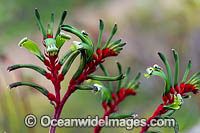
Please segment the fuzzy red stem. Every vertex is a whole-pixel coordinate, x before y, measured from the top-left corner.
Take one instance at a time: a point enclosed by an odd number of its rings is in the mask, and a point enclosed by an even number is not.
[[[106,118],[104,117],[109,116],[113,113],[117,111],[117,109],[116,109],[120,102],[121,102],[128,96],[132,95],[136,95],[136,92],[131,89],[127,89],[121,88],[117,95],[117,97],[113,92],[112,97],[112,98],[114,102],[113,105],[111,102],[108,106],[111,108],[107,111],[107,109],[104,109],[105,111],[104,110],[104,114],[102,118],[104,121],[105,119]],[[100,132],[102,128],[101,126],[97,125],[94,129],[94,133],[100,133]],[[130,91],[131,90],[133,91]]]
[[[59,105],[55,108],[55,110],[53,118],[54,119],[58,120],[60,117],[62,110],[64,106],[64,105],[69,97],[74,91],[72,91],[69,89],[68,89],[63,98]],[[56,129],[56,127],[51,126],[49,132],[50,133],[55,133]]]
[[[87,79],[87,75],[88,75],[92,73],[96,70],[96,67],[100,64],[104,62],[104,58],[108,57],[109,56],[115,56],[118,54],[113,55],[113,53],[109,55],[108,56],[108,52],[105,56],[98,56],[98,60],[96,56],[95,56],[91,62],[86,65],[83,73],[76,79],[74,79],[72,78],[68,87],[67,91],[61,101],[60,100],[60,81],[59,81],[58,77],[58,73],[59,72],[55,71],[56,66],[54,57],[52,60],[50,57],[51,67],[51,72],[53,76],[53,79],[51,79],[55,89],[56,97],[59,102],[59,103],[56,104],[56,107],[54,113],[53,119],[59,120],[62,110],[64,106],[64,105],[72,93],[76,91],[77,89],[73,86],[83,83],[83,81]],[[51,126],[49,132],[50,133],[55,133],[56,129],[56,127]],[[103,50],[102,52],[104,52]],[[57,82],[58,80],[59,82]]]
[[[193,85],[181,83],[180,85],[180,89],[178,85],[175,86],[175,88],[171,88],[170,92],[162,97],[162,98],[164,102],[164,104],[159,105],[155,112],[153,114],[147,121],[145,125],[146,126],[143,126],[140,132],[140,133],[144,133],[146,131],[151,127],[149,126],[147,125],[151,123],[149,122],[157,116],[159,116],[166,113],[168,110],[162,107],[165,105],[168,105],[173,103],[174,101],[174,95],[176,92],[176,95],[179,94],[182,96],[186,95],[184,94],[190,92],[191,92],[195,94],[199,93],[199,90],[194,87]],[[172,97],[171,95],[172,93]]]

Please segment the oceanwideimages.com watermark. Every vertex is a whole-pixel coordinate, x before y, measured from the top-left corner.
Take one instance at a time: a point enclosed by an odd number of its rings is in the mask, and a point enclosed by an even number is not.
[[[90,127],[94,127],[98,126],[103,127],[107,127],[126,128],[127,130],[131,130],[136,127],[150,126],[151,127],[175,127],[176,122],[175,119],[172,118],[168,119],[152,119],[147,126],[147,123],[146,125],[147,120],[143,118],[137,118],[135,117],[123,119],[114,119],[107,117],[107,116],[103,119],[98,116],[93,117],[91,116],[90,115],[85,118],[61,118],[57,120],[50,117],[51,116],[45,115],[40,117],[40,119],[37,119],[35,115],[31,114],[30,114],[25,117],[24,122],[27,127],[31,128],[37,125],[37,123],[40,123],[41,126],[45,128],[47,128],[51,126],[58,127],[63,127],[70,128],[79,127],[83,128]]]

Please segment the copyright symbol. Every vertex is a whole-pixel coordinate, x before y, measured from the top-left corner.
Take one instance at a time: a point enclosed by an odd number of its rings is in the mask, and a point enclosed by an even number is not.
[[[36,116],[32,114],[28,114],[28,116],[27,114],[24,120],[25,126],[29,127],[27,128],[32,128],[37,124],[37,120]]]

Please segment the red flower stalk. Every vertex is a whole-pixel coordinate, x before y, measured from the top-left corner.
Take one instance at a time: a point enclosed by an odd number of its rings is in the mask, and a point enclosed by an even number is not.
[[[120,103],[128,96],[132,95],[135,96],[136,94],[136,92],[135,91],[131,89],[126,89],[122,88],[121,87],[120,92],[117,93],[117,95],[113,93],[112,94],[112,100],[115,102],[113,103],[110,102],[108,105],[105,101],[103,103],[102,101],[102,106],[104,109],[104,114],[102,118],[104,121],[106,116],[110,116],[111,114],[116,112],[117,111],[117,107],[119,104]],[[101,131],[102,127],[98,125],[94,128],[94,133],[99,133]],[[131,117],[130,115],[129,117]]]
[[[41,60],[45,66],[46,66],[47,70],[35,65],[27,64],[21,64],[15,65],[8,67],[8,71],[12,71],[16,69],[23,68],[28,68],[36,71],[44,76],[52,82],[54,88],[55,94],[51,93],[48,89],[36,84],[27,82],[18,82],[10,84],[10,88],[21,86],[28,86],[32,87],[37,90],[49,99],[51,104],[55,105],[55,109],[53,118],[58,120],[61,114],[63,107],[70,95],[78,89],[81,90],[92,90],[96,87],[87,85],[81,85],[84,81],[89,79],[99,81],[112,81],[119,80],[124,78],[123,74],[113,77],[106,76],[90,75],[97,70],[97,67],[105,61],[105,58],[112,56],[117,56],[123,48],[122,48],[127,43],[121,43],[120,44],[121,40],[111,41],[113,37],[117,30],[117,25],[115,24],[111,34],[101,50],[101,44],[102,36],[104,25],[101,19],[99,28],[100,30],[99,37],[97,45],[96,53],[95,54],[93,42],[85,31],[81,31],[69,25],[63,25],[63,23],[67,13],[65,10],[63,13],[60,22],[55,35],[53,35],[54,14],[51,15],[51,21],[49,25],[47,30],[44,29],[39,13],[37,9],[35,9],[35,13],[39,27],[42,32],[43,38],[44,53],[41,52],[37,44],[27,38],[22,39],[19,44],[20,47],[24,47]],[[64,79],[72,64],[79,54],[81,55],[80,64],[77,70],[70,81],[69,85],[65,94],[63,98],[61,98],[60,93],[61,87],[61,83]],[[72,39],[70,36],[60,32],[62,30],[71,33],[80,38],[81,42],[73,41],[73,44],[69,50],[61,57],[59,57],[59,52],[65,41]],[[55,133],[56,127],[50,126],[50,133]]]
[[[107,88],[104,86],[99,84],[95,84],[95,85],[101,93],[102,95],[102,106],[104,110],[104,114],[102,118],[104,121],[107,115],[107,117],[112,117],[113,114],[119,110],[117,108],[119,104],[120,103],[128,96],[134,96],[136,95],[135,88],[136,90],[139,86],[140,82],[137,82],[140,76],[140,72],[134,79],[130,81],[128,85],[127,84],[128,89],[122,88],[125,87],[126,81],[127,83],[127,78],[130,72],[130,68],[129,67],[126,74],[126,78],[119,81],[118,85],[117,90],[114,91],[112,88],[112,85],[109,86],[109,88]],[[121,118],[122,115],[124,119],[125,118],[132,117],[132,112],[130,115],[130,113],[128,114],[123,114],[115,116],[115,118]],[[94,133],[98,133],[101,131],[102,127],[98,124],[94,129]],[[117,62],[118,67],[120,75],[122,73],[121,66],[121,64]],[[105,70],[104,66],[101,65],[101,69],[104,71],[105,75],[108,75],[107,71]]]
[[[180,108],[183,103],[183,98],[187,98],[190,96],[186,93],[193,92],[191,93],[195,94],[199,93],[200,85],[200,76],[199,78],[200,72],[195,73],[186,83],[186,79],[188,75],[189,71],[191,67],[191,61],[189,61],[186,71],[180,84],[181,85],[178,85],[179,65],[179,60],[178,53],[174,50],[173,49],[173,53],[175,61],[175,71],[174,86],[172,85],[171,78],[171,71],[168,63],[165,57],[165,56],[160,53],[159,54],[166,67],[168,75],[167,77],[161,69],[161,68],[156,65],[147,69],[147,74],[145,74],[146,77],[150,77],[152,75],[156,75],[162,77],[165,81],[166,86],[162,97],[163,103],[157,107],[156,111],[153,114],[147,121],[145,126],[143,126],[140,132],[140,133],[144,133],[146,131],[150,128],[150,121],[153,119],[157,119],[161,118],[170,117],[176,110],[180,109]]]

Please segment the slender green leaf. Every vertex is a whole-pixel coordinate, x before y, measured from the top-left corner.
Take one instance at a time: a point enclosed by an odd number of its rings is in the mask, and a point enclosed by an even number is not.
[[[109,118],[112,119],[123,119],[132,117],[134,113],[130,113],[118,114],[114,113],[110,115]]]
[[[112,42],[108,45],[108,49],[109,48],[118,44],[121,42],[121,39],[117,40],[116,40]]]
[[[81,75],[84,70],[87,60],[86,59],[86,55],[85,51],[81,51],[81,56],[80,63],[79,67],[73,76],[74,79],[76,79]]]
[[[74,86],[80,90],[92,90],[96,87],[89,85],[76,85]]]
[[[102,20],[100,18],[99,27],[99,35],[97,45],[97,49],[100,49],[101,45],[102,37],[104,26],[104,24]]]
[[[100,64],[100,67],[102,71],[103,71],[105,76],[109,76],[109,75],[103,64]],[[112,85],[113,84],[109,81],[107,81],[108,87],[110,90],[113,90]]]
[[[66,17],[67,13],[66,9],[65,11],[63,11],[59,24],[57,30],[55,37],[55,38],[59,35],[60,31],[60,27],[63,23]]]
[[[110,50],[111,50],[121,47],[125,46],[127,43],[121,43],[117,44],[111,47]]]
[[[122,73],[122,67],[120,63],[118,61],[117,64],[118,69],[120,76]],[[117,93],[121,88],[121,80],[119,80],[118,82],[117,89]],[[127,76],[127,75],[126,74],[126,76]]]
[[[112,39],[115,34],[117,30],[117,24],[115,24],[110,35],[103,48],[103,49],[107,48],[108,45]]]
[[[178,83],[179,73],[179,56],[176,50],[172,49],[174,57],[175,62],[175,66],[174,79],[174,85],[175,87]]]
[[[129,83],[126,88],[129,88],[127,89],[131,88],[131,85],[132,87],[139,78],[140,78],[141,74],[142,73],[138,73]],[[137,84],[136,86],[138,86]]]
[[[69,69],[71,66],[76,57],[78,56],[80,52],[78,51],[74,52],[73,54],[68,60],[65,64],[62,71],[63,77],[69,70]]]
[[[42,32],[44,38],[47,38],[47,34],[45,30],[41,20],[40,17],[39,13],[37,8],[35,8],[35,15],[37,19],[39,26]]]
[[[120,88],[124,88],[128,80],[128,77],[130,73],[131,68],[129,67],[128,67],[125,78],[123,79],[122,79]]]
[[[46,71],[42,68],[41,67],[30,64],[16,64],[18,65],[13,65],[8,67],[7,69],[9,72],[20,68],[28,68],[34,70],[38,72],[44,76],[46,76]]]
[[[63,30],[71,33],[75,35],[81,39],[84,43],[89,44],[90,43],[86,37],[77,29],[69,25],[62,25],[61,28]]]
[[[158,54],[165,65],[167,71],[168,77],[167,75],[168,79],[167,90],[165,90],[165,93],[168,93],[169,92],[172,85],[172,79],[171,70],[168,62],[166,58],[163,54],[159,52]]]
[[[87,78],[90,79],[102,81],[113,81],[120,80],[124,78],[124,75],[123,74],[113,77],[104,76],[92,75],[88,75]]]
[[[33,83],[25,82],[16,82],[9,85],[10,90],[11,89],[19,86],[27,86],[32,87],[40,92],[44,95],[48,97],[48,90],[41,86]]]
[[[186,84],[190,83],[193,79],[200,75],[200,71],[196,72],[186,83]]]
[[[188,75],[191,68],[191,64],[192,66],[191,61],[191,59],[188,63],[187,67],[182,80],[181,83],[184,83],[186,80]]]
[[[60,65],[63,65],[68,58],[73,52],[70,48],[60,59],[59,62]]]
[[[52,37],[53,35],[53,31],[54,19],[54,14],[52,12],[51,17],[51,19],[49,29],[48,35],[49,33]]]

